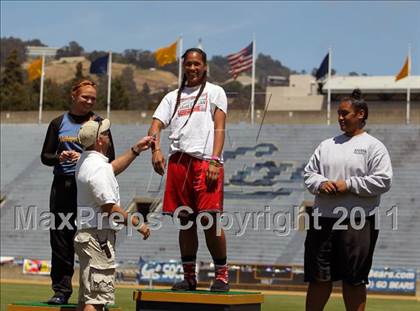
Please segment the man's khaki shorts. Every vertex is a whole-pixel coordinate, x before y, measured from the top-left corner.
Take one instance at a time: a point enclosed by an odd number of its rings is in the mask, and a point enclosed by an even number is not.
[[[83,229],[77,231],[74,240],[75,251],[79,258],[80,264],[80,272],[79,304],[106,305],[115,304],[115,296],[114,275],[116,266],[115,261],[115,231],[111,229],[104,229],[100,230],[94,229]],[[106,253],[101,247],[101,242],[105,242],[109,249],[110,257],[109,259]]]

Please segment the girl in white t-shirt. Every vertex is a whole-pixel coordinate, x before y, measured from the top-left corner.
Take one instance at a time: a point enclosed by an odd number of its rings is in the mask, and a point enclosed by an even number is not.
[[[165,171],[165,159],[160,147],[160,133],[162,129],[168,128],[170,132],[169,138],[171,142],[167,176],[163,207],[163,213],[179,218],[181,225],[192,224],[189,229],[179,229],[179,240],[184,273],[184,280],[174,285],[172,290],[195,290],[197,284],[195,271],[196,257],[198,246],[197,226],[195,221],[198,214],[206,212],[211,214],[201,218],[201,224],[206,227],[209,222],[213,224],[210,228],[205,230],[206,243],[215,264],[215,280],[209,290],[216,291],[229,291],[226,246],[224,231],[216,232],[216,214],[223,212],[223,166],[222,153],[225,136],[225,123],[227,108],[227,100],[225,92],[221,87],[208,82],[206,78],[207,64],[205,52],[197,48],[187,49],[182,58],[184,74],[180,89],[167,93],[154,113],[149,133],[156,136],[156,142],[152,147],[152,161],[154,169],[158,174],[163,175]]]

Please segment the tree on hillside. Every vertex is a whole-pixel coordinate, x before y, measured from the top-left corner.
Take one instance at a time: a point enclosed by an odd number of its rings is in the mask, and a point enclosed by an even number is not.
[[[108,83],[108,79],[107,75],[98,75],[97,78],[97,97],[96,101],[95,110],[102,110],[106,109],[107,105],[107,97]]]
[[[233,81],[223,84],[223,87],[226,93],[228,100],[230,110],[231,109],[233,109],[241,107],[241,103],[243,102],[243,86],[240,82],[236,81]]]
[[[56,57],[56,59],[58,59],[62,57],[72,57],[81,56],[84,52],[84,48],[79,45],[76,41],[70,41],[68,45],[61,48],[57,50]]]
[[[121,56],[122,60],[123,63],[132,64],[133,64],[143,69],[155,68],[158,67],[158,66],[155,59],[154,53],[150,51],[138,49],[125,49]]]
[[[104,51],[99,51],[95,50],[92,52],[87,54],[86,57],[88,60],[92,62],[93,61],[100,57],[104,56],[108,54],[108,52]]]
[[[113,79],[112,78],[111,93],[111,109],[114,110],[122,110],[127,109],[129,102],[129,98],[122,84],[121,77],[122,76],[119,76]]]
[[[212,57],[212,59],[208,61],[208,64],[210,68],[210,76],[209,80],[221,83],[227,80],[231,77],[229,73],[229,67],[227,59],[228,58],[218,55]]]
[[[151,94],[150,95],[151,91],[149,85],[145,82],[141,91],[139,94],[140,106],[137,108],[140,108],[142,110],[147,110],[149,106],[153,100]]]
[[[78,62],[76,66],[75,80],[75,81],[79,81],[86,78],[83,73],[83,66],[82,62]]]
[[[156,65],[159,69],[173,73],[176,76],[178,76],[179,71],[179,67],[178,62],[173,62],[173,63],[165,65],[166,66],[160,67],[157,65]]]
[[[256,77],[257,81],[263,81],[266,76],[271,75],[289,77],[292,72],[288,67],[282,65],[280,61],[274,59],[269,55],[267,55],[260,53],[257,58],[256,63]]]
[[[274,59],[273,60],[271,56],[260,53],[257,58],[256,63],[256,78],[259,83],[263,81],[266,76],[271,75],[275,75],[288,77],[291,73],[295,73],[287,67],[282,65],[280,61]],[[230,67],[227,58],[223,56],[218,55],[213,57],[209,62],[210,70],[210,80],[215,81],[221,83],[231,78],[231,74],[229,73]],[[246,72],[246,75],[251,75],[251,70]]]
[[[148,51],[140,51],[139,55],[138,56],[138,64],[140,67],[145,69],[154,68],[158,67],[158,65],[155,58],[154,52]]]
[[[70,106],[71,102],[70,95],[70,90],[65,84],[61,85],[50,79],[46,79],[44,83],[44,89],[43,106],[45,110],[68,110]],[[39,96],[39,92],[37,95]],[[38,88],[39,91],[39,85]]]
[[[161,88],[163,89],[159,89],[157,92],[151,93],[150,91],[150,100],[147,104],[147,110],[152,110],[152,111],[156,110],[156,109],[161,101],[164,97],[170,90],[167,88]],[[143,92],[148,92],[146,87],[146,90],[145,91],[144,84],[143,88]]]
[[[6,58],[10,55],[13,50],[16,50],[18,54],[18,60],[21,64],[27,59],[26,50],[26,46],[46,46],[39,39],[35,39],[26,41],[24,41],[18,38],[10,37],[8,38],[1,38],[0,41],[1,52],[0,55],[0,63],[2,67],[5,65]]]
[[[223,87],[228,96],[230,95],[234,96],[241,93],[243,86],[239,81],[233,81],[223,84]]]
[[[18,57],[18,50],[13,50],[8,57],[5,62],[5,67],[0,83],[0,96],[1,110],[18,110],[23,108],[27,103],[27,93],[25,90],[23,82],[23,73],[21,63]]]
[[[18,54],[17,50],[13,50],[12,52],[6,60],[4,73],[2,76],[2,82],[5,86],[17,83],[19,84],[23,84],[23,71],[21,65],[22,64],[19,60],[18,58]]]
[[[133,110],[139,109],[141,101],[134,79],[134,73],[133,69],[129,66],[126,66],[123,70],[121,74],[121,82],[122,86],[127,94],[129,100],[128,109]]]
[[[316,67],[312,69],[311,74],[311,75],[315,77],[316,75],[317,70],[318,72],[318,67],[317,69]],[[336,73],[336,71],[333,67],[331,70],[331,74],[333,77]]]

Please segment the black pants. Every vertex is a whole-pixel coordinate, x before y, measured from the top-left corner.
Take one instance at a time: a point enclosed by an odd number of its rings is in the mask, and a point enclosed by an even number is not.
[[[51,266],[51,270],[52,288],[55,294],[63,296],[68,299],[72,293],[72,286],[71,282],[74,271],[74,254],[75,254],[73,241],[76,230],[75,224],[77,209],[77,194],[75,176],[63,176],[55,175],[53,181],[50,197],[50,212],[54,214],[55,218],[55,229],[50,229],[50,243],[52,251]],[[59,214],[63,212],[63,216],[72,213],[70,221],[73,228],[69,229],[66,225],[63,229],[58,228],[63,221]]]

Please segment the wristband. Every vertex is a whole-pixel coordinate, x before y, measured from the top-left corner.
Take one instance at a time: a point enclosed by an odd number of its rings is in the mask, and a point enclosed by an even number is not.
[[[211,160],[214,160],[220,163],[221,162],[221,158],[217,156],[214,156],[214,154],[211,158]]]
[[[133,152],[136,157],[140,155],[140,153],[136,151],[135,151],[134,147],[131,147],[131,151]]]

